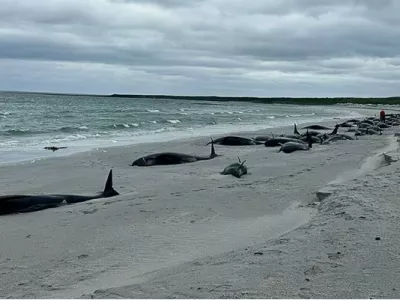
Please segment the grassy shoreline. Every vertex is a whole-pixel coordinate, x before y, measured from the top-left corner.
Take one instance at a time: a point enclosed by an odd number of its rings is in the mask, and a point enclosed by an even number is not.
[[[224,101],[229,102],[233,101],[272,104],[282,104],[305,105],[331,105],[347,103],[352,104],[394,105],[400,105],[400,96],[382,97],[245,97],[223,96],[193,96],[171,95],[164,95],[160,94],[156,95],[126,94],[89,94],[67,93],[41,92],[15,91],[0,91],[0,93],[40,94],[45,95],[68,96],[95,97],[116,98],[147,99],[160,99],[167,100],[172,99],[185,100],[206,101],[210,102],[217,101]]]
[[[162,99],[166,100],[171,99],[187,100],[210,101],[232,101],[247,102],[271,104],[285,104],[308,105],[331,105],[343,103],[360,104],[386,104],[396,105],[400,104],[400,96],[376,98],[345,97],[319,98],[301,98],[279,97],[264,98],[260,97],[231,97],[209,96],[184,96],[162,95],[140,95],[118,94],[112,94],[107,97],[120,98],[129,98],[136,99],[134,98]]]

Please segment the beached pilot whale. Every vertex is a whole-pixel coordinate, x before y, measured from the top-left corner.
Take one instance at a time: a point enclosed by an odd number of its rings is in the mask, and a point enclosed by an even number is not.
[[[232,175],[238,178],[239,178],[244,175],[247,174],[247,167],[243,164],[247,161],[245,159],[242,163],[239,157],[238,158],[239,163],[234,163],[224,168],[224,170],[219,174],[224,175]]]
[[[212,139],[211,144],[211,153],[208,157],[204,157],[185,154],[179,153],[167,152],[151,154],[140,158],[136,160],[132,163],[132,166],[138,166],[142,167],[145,166],[166,165],[170,165],[188,163],[204,160],[209,160],[214,158],[218,156],[215,152],[214,143]]]
[[[312,125],[311,125],[303,127],[303,129],[307,129],[320,130],[330,130],[331,128],[324,126],[316,124]]]
[[[291,153],[295,151],[304,150],[310,150],[312,147],[312,140],[310,139],[307,145],[303,143],[295,142],[289,142],[282,144],[282,145],[278,152]]]
[[[0,196],[0,215],[29,212],[37,211],[55,207],[66,204],[70,204],[82,202],[94,199],[112,197],[120,194],[113,189],[112,170],[110,170],[103,192],[97,195],[88,196],[82,195],[59,194],[43,195],[12,195]]]
[[[256,139],[243,137],[235,136],[225,136],[227,137],[222,137],[217,139],[212,142],[215,144],[225,145],[234,146],[255,145],[263,144],[263,142],[255,140]],[[212,143],[210,142],[205,145]]]

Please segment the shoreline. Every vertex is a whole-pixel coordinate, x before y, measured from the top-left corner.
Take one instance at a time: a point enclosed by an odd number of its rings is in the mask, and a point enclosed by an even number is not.
[[[328,145],[318,145],[310,151],[302,151],[291,154],[277,153],[277,149],[260,146],[229,147],[216,145],[216,152],[223,155],[213,160],[190,164],[144,168],[129,166],[135,158],[152,152],[171,151],[187,153],[206,154],[210,150],[205,145],[205,137],[162,143],[155,143],[106,148],[68,156],[61,160],[56,158],[37,161],[31,164],[4,166],[0,169],[8,175],[3,180],[4,194],[19,193],[67,193],[89,194],[102,189],[106,174],[111,167],[114,171],[114,187],[121,195],[108,199],[98,199],[74,205],[55,208],[34,213],[4,216],[0,220],[3,229],[0,241],[3,246],[3,267],[1,295],[20,298],[46,297],[81,297],[110,298],[122,295],[129,298],[169,298],[174,295],[187,298],[269,296],[270,286],[254,286],[252,293],[253,284],[246,279],[259,283],[254,277],[263,259],[268,259],[268,270],[276,270],[279,276],[269,274],[269,284],[283,282],[282,274],[300,266],[294,263],[288,268],[282,268],[281,258],[291,254],[298,260],[300,251],[295,241],[306,242],[300,237],[315,227],[315,218],[322,223],[319,210],[329,204],[315,205],[316,192],[348,170],[361,168],[371,154],[386,148],[388,139],[396,130],[389,129],[381,136],[365,136],[356,141],[343,141]],[[237,160],[237,156],[247,160],[249,174],[240,179],[218,174],[225,166]],[[275,130],[281,132],[293,132],[291,126]],[[264,247],[272,247],[266,255],[253,253],[260,252],[265,253]],[[288,245],[293,246],[293,251],[280,249]],[[317,124],[333,125],[337,120]],[[293,243],[281,242],[288,236]],[[285,295],[298,295],[289,293],[289,286]],[[275,286],[275,292],[279,291],[279,286]],[[308,236],[309,241],[316,236]]]
[[[108,146],[101,145],[86,147],[81,146],[82,149],[70,152],[72,148],[69,145],[67,149],[58,150],[54,152],[48,150],[32,148],[31,150],[35,152],[42,151],[40,155],[30,158],[0,162],[0,168],[3,166],[16,166],[20,164],[28,164],[48,159],[68,157],[75,155],[84,154],[93,151],[102,151],[113,148],[126,147],[131,147],[143,145],[183,142],[192,142],[195,140],[201,140],[213,137],[227,135],[252,136],[264,133],[266,131],[270,132],[277,131],[287,131],[294,125],[284,125],[275,127],[266,125],[265,126],[257,125],[260,129],[237,130],[233,131],[232,128],[226,129],[218,129],[213,133],[204,134],[200,133],[188,133],[179,137],[173,137],[171,133],[168,137],[164,136],[159,140],[151,142],[147,141],[134,142],[125,140],[120,141]],[[313,121],[297,122],[295,124],[305,126],[312,124],[320,124],[324,125],[329,124],[332,122],[342,122],[350,117],[345,117],[343,118],[327,118],[321,121],[311,122]],[[364,108],[364,116],[356,117],[356,119],[361,119],[365,116],[368,111]],[[363,110],[356,110],[358,114],[362,115]],[[154,139],[161,138],[155,135]],[[59,146],[64,146],[64,144],[60,144]],[[241,126],[237,126],[238,129]]]
[[[83,295],[83,298],[169,298],[173,297],[186,298],[289,298],[318,299],[339,298],[344,299],[376,298],[397,299],[400,295],[399,255],[400,227],[399,223],[400,207],[398,203],[398,174],[400,170],[400,155],[397,148],[391,147],[391,141],[399,142],[396,137],[390,137],[389,145],[376,152],[376,156],[385,152],[395,159],[391,164],[384,161],[372,166],[368,161],[370,156],[366,158],[364,163],[370,167],[367,172],[340,184],[331,189],[324,199],[312,201],[307,206],[316,208],[316,213],[308,222],[277,238],[262,242],[257,245],[184,264],[152,274],[135,284],[107,289],[100,289],[91,294]]]
[[[390,180],[396,180],[400,167],[399,140],[390,134],[385,137],[386,143],[365,159],[353,176],[340,181],[336,179],[328,183],[321,189],[316,191],[314,200],[299,206],[311,208],[315,210],[308,221],[296,228],[269,240],[233,251],[205,258],[143,275],[135,280],[129,285],[119,285],[113,288],[97,290],[93,293],[81,295],[84,299],[132,298],[296,298],[398,298],[400,294],[399,275],[397,271],[400,266],[398,259],[400,251],[394,243],[400,241],[399,224],[400,205],[397,204],[397,190],[395,185],[389,192],[382,192],[390,199],[391,203],[375,203],[375,199],[381,200],[380,184],[377,179],[384,178],[383,188],[387,188]],[[382,157],[383,152],[395,160],[388,164]],[[324,194],[323,199],[318,197],[322,190]],[[384,274],[390,273],[389,280]],[[362,199],[371,196],[376,198]]]

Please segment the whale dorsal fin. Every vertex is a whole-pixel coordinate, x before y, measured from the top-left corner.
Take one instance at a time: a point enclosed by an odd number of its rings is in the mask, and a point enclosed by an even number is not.
[[[112,169],[111,169],[107,178],[107,179],[104,190],[102,194],[106,197],[110,197],[112,196],[119,195],[119,193],[118,192],[114,190],[113,185]]]
[[[297,135],[301,134],[298,132],[296,123],[294,123],[294,134],[299,134]]]
[[[213,158],[217,156],[215,152],[214,141],[212,137],[211,138],[211,151],[210,158]]]
[[[334,135],[337,134],[339,126],[340,125],[336,124],[334,129],[333,130],[330,135]]]

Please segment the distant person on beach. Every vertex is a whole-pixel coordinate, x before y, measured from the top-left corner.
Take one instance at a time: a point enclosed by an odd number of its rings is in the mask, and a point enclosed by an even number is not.
[[[382,109],[380,112],[380,120],[381,122],[385,122],[385,111]]]

